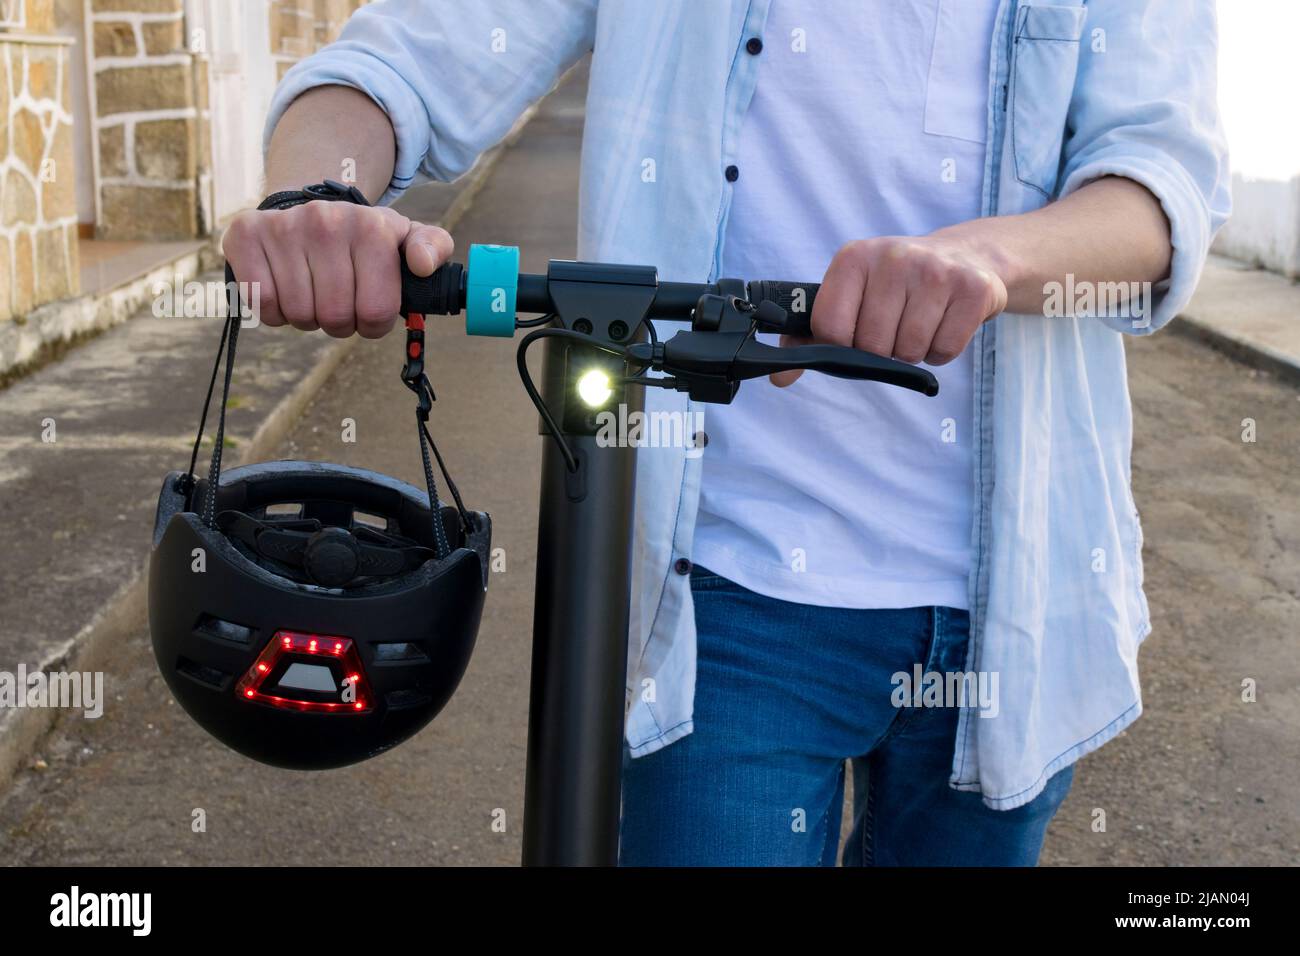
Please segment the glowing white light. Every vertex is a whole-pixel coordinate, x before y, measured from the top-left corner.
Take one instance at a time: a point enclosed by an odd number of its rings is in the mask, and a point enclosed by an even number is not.
[[[592,369],[581,376],[578,381],[577,388],[579,396],[585,404],[594,408],[605,404],[612,395],[612,388],[609,377],[605,372],[599,369]]]

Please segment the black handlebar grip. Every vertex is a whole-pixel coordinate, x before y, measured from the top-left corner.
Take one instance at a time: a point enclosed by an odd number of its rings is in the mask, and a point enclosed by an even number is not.
[[[810,321],[814,300],[820,285],[816,283],[764,280],[757,280],[749,284],[749,300],[756,306],[764,301],[772,301],[787,312],[788,318],[783,331],[787,334],[805,337],[811,337]]]
[[[424,315],[454,315],[459,313],[463,304],[463,278],[464,268],[462,264],[453,262],[446,263],[437,269],[431,277],[423,278],[415,275],[410,271],[403,255],[401,262],[402,302],[401,312],[404,316],[413,313]]]

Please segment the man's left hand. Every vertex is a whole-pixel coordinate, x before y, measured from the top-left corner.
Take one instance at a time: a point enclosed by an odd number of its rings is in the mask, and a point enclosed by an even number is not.
[[[1008,292],[992,258],[963,240],[938,234],[922,237],[883,237],[849,242],[838,251],[827,270],[813,305],[811,319],[812,341],[848,346],[914,364],[943,365],[960,355],[982,323],[1006,309]],[[772,382],[783,387],[798,379],[801,371],[773,374]],[[783,337],[782,345],[803,344],[808,340]]]

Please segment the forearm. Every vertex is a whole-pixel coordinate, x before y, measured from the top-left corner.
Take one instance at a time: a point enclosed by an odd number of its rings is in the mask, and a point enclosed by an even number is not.
[[[935,232],[934,236],[957,240],[970,245],[972,252],[990,262],[1007,287],[1006,312],[1037,315],[1043,311],[1047,283],[1065,283],[1067,274],[1073,274],[1075,284],[1098,283],[1156,282],[1168,277],[1172,252],[1169,224],[1157,199],[1144,186],[1123,177],[1104,177],[1088,184],[1062,199],[1030,213],[974,220]]]
[[[349,87],[325,86],[310,90],[294,100],[276,125],[266,159],[266,193],[295,189],[327,179],[347,181],[356,185],[373,203],[382,196],[392,181],[396,157],[396,137],[388,116],[368,95]]]

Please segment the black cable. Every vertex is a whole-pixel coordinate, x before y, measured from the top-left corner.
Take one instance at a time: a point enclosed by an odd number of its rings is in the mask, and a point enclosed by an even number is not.
[[[649,342],[653,345],[657,345],[659,340],[652,320],[647,316],[642,319],[638,326],[644,325],[647,329]]]
[[[534,328],[547,325],[555,321],[558,317],[558,313],[550,313],[535,319],[527,320],[522,320],[516,319],[515,325],[516,329]]]
[[[567,470],[575,473],[578,469],[578,462],[532,380],[527,367],[527,349],[534,342],[547,337],[563,338],[579,342],[594,349],[626,359],[625,351],[605,344],[588,335],[561,328],[543,328],[531,333],[522,340],[517,351],[517,366],[524,387],[565,460]]]
[[[227,319],[228,337],[226,352],[226,363],[221,404],[219,409],[217,429],[214,438],[214,448],[209,470],[209,483],[204,508],[204,524],[210,528],[214,527],[216,498],[218,493],[224,446],[224,433],[226,412],[234,365],[239,328],[238,314],[233,314]]]
[[[223,328],[219,346],[202,410],[200,422],[198,427],[187,474],[193,479],[200,447],[217,378],[220,370],[229,331],[229,321],[223,323]]]
[[[420,447],[430,505],[435,543],[435,554],[439,560],[446,558],[450,551],[441,514],[441,504],[438,497],[429,454],[429,446],[426,442],[427,434],[423,421],[417,412]]]
[[[241,317],[242,311],[238,288],[232,268],[227,262],[225,275],[227,290],[227,316],[222,328],[222,333],[206,395],[187,473],[188,482],[191,489],[196,480],[195,470],[212,398],[233,323]]]
[[[619,381],[624,384],[640,385],[644,387],[653,387],[675,389],[680,390],[681,380],[677,378],[665,376],[656,378],[642,375],[644,376],[626,376]]]

